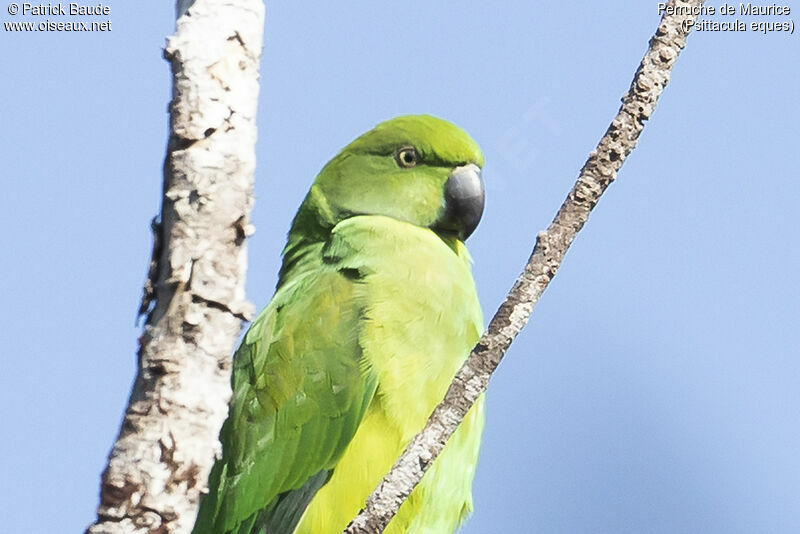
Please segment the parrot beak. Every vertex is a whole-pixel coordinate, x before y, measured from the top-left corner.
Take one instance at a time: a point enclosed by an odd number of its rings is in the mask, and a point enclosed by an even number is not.
[[[465,241],[475,230],[483,214],[485,196],[484,185],[481,179],[481,170],[476,164],[469,164],[454,168],[444,185],[444,208],[441,216],[432,226],[432,230],[456,234],[460,240]]]

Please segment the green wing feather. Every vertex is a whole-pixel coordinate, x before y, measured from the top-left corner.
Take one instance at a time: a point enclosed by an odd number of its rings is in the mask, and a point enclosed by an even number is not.
[[[311,270],[282,284],[270,304],[254,322],[234,357],[233,392],[230,414],[221,431],[223,457],[215,465],[209,479],[210,493],[203,499],[194,534],[291,533],[311,498],[323,484],[355,432],[375,391],[376,381],[365,364],[358,341],[360,314],[363,308],[353,281],[332,267]]]

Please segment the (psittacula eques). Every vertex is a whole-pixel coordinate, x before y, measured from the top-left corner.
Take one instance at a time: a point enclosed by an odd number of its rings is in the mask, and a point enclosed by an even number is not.
[[[350,143],[320,171],[292,222],[274,297],[251,326],[234,357],[230,411],[221,431],[222,457],[214,464],[193,534],[339,534],[364,505],[366,499],[441,400],[451,380],[482,332],[482,317],[470,269],[470,258],[463,242],[476,228],[483,211],[484,189],[480,174],[484,159],[478,145],[460,128],[432,116],[403,116],[382,123]],[[453,533],[472,508],[471,488],[484,420],[481,397],[385,531],[389,533]]]

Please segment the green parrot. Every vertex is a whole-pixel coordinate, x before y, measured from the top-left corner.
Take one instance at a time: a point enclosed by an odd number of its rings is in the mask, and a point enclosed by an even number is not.
[[[433,116],[403,116],[384,122],[356,139],[322,168],[291,224],[275,295],[253,323],[234,357],[230,413],[221,430],[222,456],[211,470],[208,493],[202,500],[193,534],[336,534],[342,532],[443,397],[453,376],[481,335],[483,323],[464,240],[475,230],[483,211],[482,152],[462,129]],[[433,465],[388,526],[385,533],[452,533],[472,510],[471,489],[484,421],[483,397],[473,407]]]

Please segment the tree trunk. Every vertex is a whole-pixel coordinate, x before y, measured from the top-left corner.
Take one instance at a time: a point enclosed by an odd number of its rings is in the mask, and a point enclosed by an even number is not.
[[[262,46],[264,7],[260,0],[194,1],[178,0],[176,31],[166,42],[165,57],[170,61],[174,79],[173,99],[170,106],[170,135],[164,169],[164,186],[160,223],[154,223],[154,252],[141,310],[147,317],[139,347],[139,368],[119,435],[102,476],[97,521],[87,529],[87,533],[189,533],[193,526],[200,497],[219,449],[218,434],[227,413],[230,394],[231,355],[243,320],[252,316],[252,306],[245,300],[246,238],[253,230],[249,223],[255,162],[256,120],[259,64]]]

